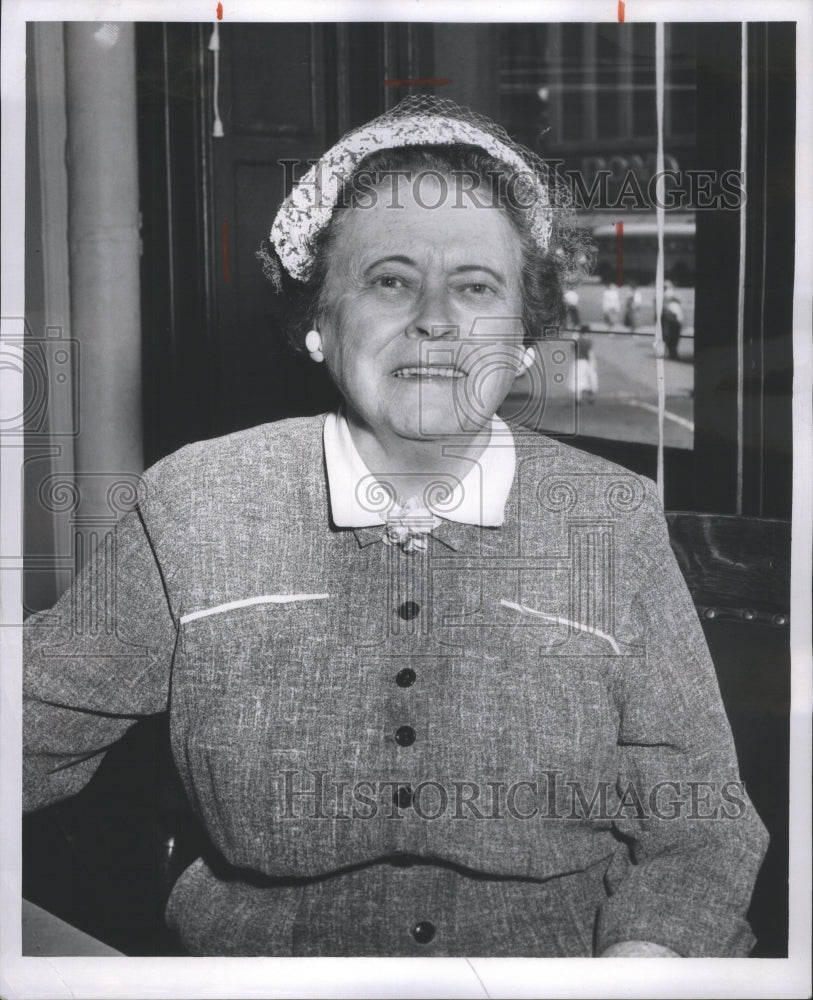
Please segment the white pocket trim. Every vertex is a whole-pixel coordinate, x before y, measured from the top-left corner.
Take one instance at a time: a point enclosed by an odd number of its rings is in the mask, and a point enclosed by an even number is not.
[[[209,608],[189,613],[181,616],[180,621],[182,625],[198,619],[245,607],[264,604],[282,604],[300,601],[326,600],[330,594],[275,594],[258,596],[226,603]]]
[[[500,599],[499,603],[510,609],[540,617],[557,624],[567,626],[579,631],[591,634],[609,643],[616,654],[621,656],[621,651],[615,638],[611,635],[597,629],[569,619],[545,613],[520,604]]]

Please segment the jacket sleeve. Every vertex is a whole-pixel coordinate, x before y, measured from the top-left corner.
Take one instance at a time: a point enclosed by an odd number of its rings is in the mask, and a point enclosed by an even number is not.
[[[617,942],[633,940],[658,943],[684,956],[735,956],[748,954],[755,942],[745,917],[769,836],[741,784],[733,741],[707,645],[689,592],[669,545],[667,528],[656,500],[651,501],[652,518],[641,543],[646,564],[626,624],[637,637],[638,654],[620,657],[616,681],[616,700],[619,714],[617,800],[614,823],[620,844],[606,877],[609,898],[601,908],[596,930],[596,955]]]
[[[39,808],[77,793],[91,778],[106,751],[141,716],[161,712],[167,708],[170,671],[177,631],[166,597],[164,583],[139,509],[126,513],[114,530],[104,539],[74,583],[51,610],[31,615],[23,629],[23,794],[25,811]]]

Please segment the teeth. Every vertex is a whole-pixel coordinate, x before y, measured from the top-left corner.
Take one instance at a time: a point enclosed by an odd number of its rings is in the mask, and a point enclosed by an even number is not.
[[[393,374],[395,378],[437,377],[448,378],[452,379],[464,377],[464,373],[458,369],[449,367],[421,366],[415,366],[413,367],[407,367],[396,370]]]

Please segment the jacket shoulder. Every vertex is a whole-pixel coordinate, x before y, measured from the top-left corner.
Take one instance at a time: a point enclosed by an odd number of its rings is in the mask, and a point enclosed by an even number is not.
[[[321,453],[324,415],[286,419],[253,427],[223,436],[191,443],[157,461],[143,475],[143,499],[149,501],[151,496],[180,488],[186,491],[199,486],[211,489],[220,484],[231,487],[269,475],[279,478],[288,469],[298,468],[301,473],[309,464],[310,453]]]
[[[666,539],[666,522],[656,486],[652,480],[618,464],[537,432],[513,428],[517,453],[517,490],[519,499],[524,508],[577,519],[611,519],[627,536],[635,538],[645,548],[657,540],[660,546]]]
[[[556,438],[552,438],[514,423],[510,423],[516,446],[518,458],[531,457],[535,455],[543,456],[552,471],[576,475],[580,474],[607,477],[616,477],[627,481],[636,480],[647,493],[657,493],[653,480],[612,461],[590,453]]]

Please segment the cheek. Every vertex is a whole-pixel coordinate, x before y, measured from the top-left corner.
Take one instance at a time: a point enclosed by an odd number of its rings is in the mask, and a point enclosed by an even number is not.
[[[461,332],[465,348],[478,355],[488,355],[491,351],[500,357],[511,356],[521,349],[525,337],[520,309],[511,304],[504,303],[486,304],[480,309],[469,309],[461,324]]]
[[[367,310],[362,307],[349,296],[345,296],[326,316],[323,322],[322,333],[326,364],[331,374],[340,385],[352,379],[363,370],[370,347],[370,317]]]
[[[521,334],[508,336],[504,335],[471,352],[469,359],[469,379],[466,387],[472,398],[481,400],[483,405],[487,405],[497,398],[501,401],[513,383],[520,371],[524,349],[521,342]]]

